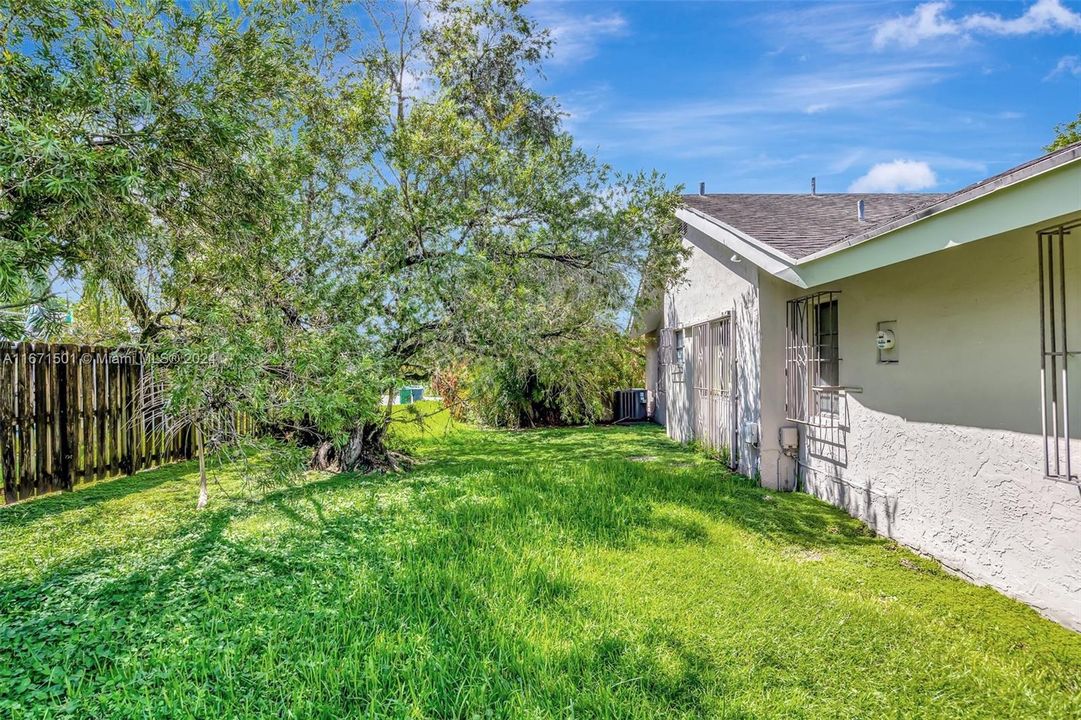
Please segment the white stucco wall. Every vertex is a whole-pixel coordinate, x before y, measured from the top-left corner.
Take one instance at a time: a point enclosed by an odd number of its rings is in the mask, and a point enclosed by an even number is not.
[[[648,412],[650,416],[656,423],[664,425],[666,414],[662,403],[658,405],[657,390],[657,383],[659,366],[658,345],[659,339],[656,332],[650,332],[645,337],[645,387],[649,392],[649,403]]]
[[[816,431],[804,432],[801,448],[805,489],[844,508],[884,534],[941,560],[945,565],[1026,602],[1068,626],[1081,629],[1081,489],[1044,478],[1040,431],[1039,337],[1035,234],[1029,229],[958,247],[816,288],[841,291],[839,309],[840,384],[863,387],[863,393],[850,395],[839,445],[815,443]],[[896,320],[898,365],[878,364],[874,340],[877,322]],[[1075,348],[1081,336],[1081,238],[1075,238],[1070,272]],[[1081,359],[1076,359],[1071,383],[1073,436],[1081,438]],[[1081,442],[1075,441],[1075,468],[1081,467]],[[792,287],[790,297],[808,293]],[[776,367],[763,370],[776,377]]]
[[[664,297],[664,326],[687,327],[733,311],[736,322],[735,345],[739,367],[740,422],[759,422],[761,448],[740,444],[740,471],[775,489],[793,489],[798,475],[804,489],[866,521],[877,531],[942,561],[946,566],[1023,601],[1063,624],[1081,630],[1081,488],[1044,478],[1040,430],[1039,335],[1035,232],[1032,227],[945,250],[811,289],[801,289],[759,270],[749,262],[732,263],[731,251],[691,228],[686,237],[692,251],[684,282]],[[849,395],[834,445],[826,442],[825,433],[801,427],[800,464],[779,454],[778,430],[792,424],[784,415],[785,301],[820,290],[839,290],[840,384],[863,389]],[[690,399],[678,377],[669,377],[666,413],[668,434],[681,442],[693,439],[687,415]],[[1081,342],[1081,237],[1073,237],[1068,248],[1072,350]],[[1081,470],[1081,357],[1074,357],[1070,385],[1075,474]],[[896,321],[898,365],[878,364],[875,336],[879,321]]]
[[[760,355],[761,392],[760,396],[761,462],[760,480],[763,486],[773,489],[787,491],[797,489],[797,459],[781,455],[779,434],[781,428],[793,424],[785,418],[785,379],[786,303],[795,287],[772,276],[763,276],[760,286],[761,324]]]
[[[736,391],[738,395],[737,427],[745,421],[757,422],[759,414],[759,361],[758,270],[750,261],[732,262],[732,252],[693,228],[688,228],[684,244],[691,250],[683,281],[664,296],[663,327],[675,329],[688,328],[696,324],[716,319],[727,313],[731,313],[734,330],[732,341],[736,360]],[[667,384],[666,428],[671,437],[684,443],[694,439],[689,411],[693,402],[693,389],[685,385],[682,373],[670,372]],[[759,470],[758,451],[740,439],[738,449],[739,471],[753,477]],[[691,339],[688,332],[685,346],[688,358],[693,351]]]

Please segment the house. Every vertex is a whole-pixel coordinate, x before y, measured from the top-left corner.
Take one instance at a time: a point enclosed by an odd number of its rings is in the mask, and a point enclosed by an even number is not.
[[[700,194],[686,196],[678,214],[690,254],[684,279],[640,314],[637,327],[649,340],[646,386],[652,392],[653,416],[674,439],[712,445],[737,469],[772,489],[805,491],[845,509],[878,532],[940,560],[945,566],[1030,604],[1047,616],[1081,630],[1081,291],[1081,146],[1080,142],[950,194]]]

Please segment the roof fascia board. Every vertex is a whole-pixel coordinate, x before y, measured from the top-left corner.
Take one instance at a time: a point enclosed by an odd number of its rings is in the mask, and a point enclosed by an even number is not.
[[[799,275],[792,269],[796,262],[794,258],[761,242],[725,223],[691,208],[684,207],[676,209],[676,216],[683,222],[726,247],[765,271],[789,282],[805,287]]]
[[[845,245],[830,253],[820,253],[801,259],[795,269],[804,287],[812,287],[949,248],[1047,221],[1081,211],[1081,163],[1072,162],[995,190],[854,245]]]

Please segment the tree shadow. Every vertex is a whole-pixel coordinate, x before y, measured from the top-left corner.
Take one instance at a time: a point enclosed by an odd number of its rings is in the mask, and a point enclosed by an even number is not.
[[[710,539],[702,516],[784,546],[840,550],[876,542],[853,518],[808,496],[775,494],[650,432],[594,433],[539,431],[471,451],[467,460],[441,451],[410,473],[398,475],[337,475],[270,493],[261,502],[228,504],[197,514],[125,558],[98,551],[58,567],[45,581],[0,583],[0,666],[16,669],[0,698],[46,715],[63,706],[74,716],[355,716],[391,714],[456,717],[502,708],[506,716],[564,716],[569,707],[586,716],[709,716],[716,710],[708,703],[744,672],[675,631],[612,624],[592,600],[592,589],[552,549],[574,558],[577,545],[624,550],[645,542],[698,547]],[[749,650],[755,662],[774,663],[768,647]],[[656,461],[628,461],[627,456],[656,455]],[[246,535],[238,529],[263,522]]]
[[[19,527],[52,515],[92,507],[105,502],[120,500],[131,495],[144,492],[192,474],[197,470],[194,461],[185,461],[166,466],[142,471],[133,475],[101,480],[92,483],[76,485],[73,490],[56,492],[30,498],[11,505],[0,507],[0,526]]]

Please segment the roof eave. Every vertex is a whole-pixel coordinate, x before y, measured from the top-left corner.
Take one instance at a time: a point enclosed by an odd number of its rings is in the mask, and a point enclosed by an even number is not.
[[[676,211],[678,218],[767,272],[799,288],[809,288],[992,235],[1081,211],[1081,193],[1070,193],[1068,188],[1046,183],[1081,181],[1081,143],[1076,143],[1000,176],[975,184],[934,203],[872,228],[812,254],[796,259],[701,211],[685,206]],[[967,210],[973,203],[999,195],[1012,197],[1003,208],[1012,212],[1008,222],[972,221],[975,217]],[[923,238],[919,244],[896,243],[891,240],[926,235],[922,230],[940,226],[939,217],[949,225],[963,223],[965,229],[943,242],[941,238]],[[868,253],[867,242],[881,238],[884,244],[876,243]],[[1014,188],[1019,192],[1001,193]],[[933,220],[930,226],[923,222]]]
[[[943,199],[880,225],[870,228],[864,232],[799,259],[795,264],[802,265],[807,264],[901,229],[912,224],[988,196],[994,193],[1064,166],[1081,158],[1081,143],[1076,143],[1055,153],[1050,154],[1033,163],[1020,168],[991,182],[981,182]]]
[[[676,210],[677,218],[700,232],[713,239],[760,268],[784,280],[802,287],[806,287],[793,268],[797,262],[794,258],[711,216],[690,207],[684,206]]]

